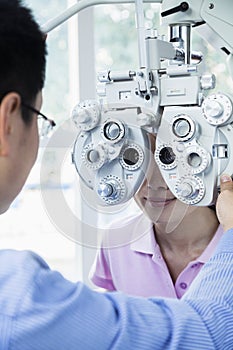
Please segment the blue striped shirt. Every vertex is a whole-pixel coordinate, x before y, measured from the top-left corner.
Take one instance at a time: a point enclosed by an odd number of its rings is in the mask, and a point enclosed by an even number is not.
[[[0,250],[0,350],[10,349],[15,350],[68,350],[79,349],[83,350],[100,349],[143,349],[210,350],[214,349],[233,350],[233,229],[227,232],[221,240],[213,257],[203,268],[184,297],[180,300],[174,299],[128,297],[119,292],[105,293],[94,292],[81,283],[72,283],[63,278],[60,273],[50,270],[47,264],[37,255],[27,251],[19,252],[11,250]]]

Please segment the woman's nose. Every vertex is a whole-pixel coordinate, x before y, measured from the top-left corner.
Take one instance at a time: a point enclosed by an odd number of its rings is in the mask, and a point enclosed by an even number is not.
[[[163,188],[168,189],[168,187],[162,176],[158,166],[155,160],[153,155],[152,154],[150,161],[147,174],[147,186],[155,189],[159,188]]]

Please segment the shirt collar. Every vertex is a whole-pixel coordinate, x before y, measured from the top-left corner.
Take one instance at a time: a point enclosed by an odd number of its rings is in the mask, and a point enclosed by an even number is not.
[[[144,215],[140,215],[140,219],[138,223],[138,230],[142,230],[143,229],[145,230],[145,225],[148,225],[147,230],[146,229],[145,234],[135,241],[130,244],[130,248],[131,250],[146,254],[150,254],[153,255],[158,245],[155,239],[154,234],[153,225]],[[224,233],[224,231],[221,225],[220,224],[217,230],[212,239],[206,248],[196,261],[198,261],[202,263],[206,263],[209,259],[213,253],[220,239]]]
[[[141,216],[141,220],[137,223],[139,232],[145,232],[140,238],[130,244],[130,248],[131,250],[146,254],[150,254],[153,255],[155,251],[155,247],[157,244],[155,240],[153,226],[152,222],[151,222],[143,215]]]
[[[196,259],[197,261],[202,263],[206,263],[212,255],[215,249],[216,248],[219,241],[224,233],[223,227],[220,225],[219,225],[217,230],[209,244],[208,244],[206,248],[200,256]]]

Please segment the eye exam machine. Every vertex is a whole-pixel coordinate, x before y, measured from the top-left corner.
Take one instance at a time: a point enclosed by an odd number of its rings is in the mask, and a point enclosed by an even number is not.
[[[210,92],[215,86],[215,77],[211,72],[205,73],[202,68],[203,53],[192,51],[191,34],[193,29],[217,50],[222,52],[223,62],[227,63],[230,74],[232,74],[233,62],[232,58],[233,48],[233,19],[232,15],[233,3],[229,0],[190,0],[182,2],[177,0],[149,1],[161,4],[160,14],[162,25],[168,27],[168,38],[159,35],[159,29],[145,29],[144,23],[143,4],[142,0],[136,0],[135,6],[140,66],[138,70],[129,69],[124,71],[103,71],[98,73],[97,96],[96,100],[88,100],[79,102],[72,111],[72,119],[77,128],[77,134],[72,153],[72,161],[83,183],[94,192],[100,206],[110,206],[127,202],[137,191],[145,178],[150,155],[147,132],[156,133],[156,150],[154,156],[163,177],[171,191],[181,201],[187,204],[204,206],[211,205],[216,200],[219,175],[225,172],[233,175],[233,98],[230,91]],[[102,4],[132,2],[130,1],[90,1],[82,0],[64,13],[48,23],[42,29],[47,33],[76,13],[87,7]]]

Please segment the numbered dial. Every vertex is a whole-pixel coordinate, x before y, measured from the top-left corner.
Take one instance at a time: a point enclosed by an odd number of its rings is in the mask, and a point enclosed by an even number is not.
[[[107,154],[103,146],[101,145],[95,146],[92,143],[85,146],[82,152],[82,159],[84,163],[87,167],[91,169],[96,170],[102,167],[106,161],[107,159]]]
[[[192,176],[194,177],[184,177],[180,178],[176,184],[175,188],[176,196],[178,199],[187,204],[191,204],[192,205],[198,203],[204,196],[205,192],[204,185],[201,179],[196,176]]]
[[[209,123],[213,125],[220,125],[225,123],[229,121],[229,120],[232,116],[232,102],[229,97],[223,94],[219,93],[208,96],[205,100],[202,105],[202,111],[204,116]]]
[[[97,188],[97,192],[101,199],[107,203],[105,204],[116,204],[121,202],[123,197],[125,193],[125,187],[122,181],[118,177],[109,175],[109,176],[104,177],[99,183]]]
[[[197,174],[203,172],[210,165],[211,161],[211,157],[209,153],[203,148],[199,146],[195,145],[190,146],[185,149],[185,154],[180,160],[183,167],[183,168],[187,168],[192,174]]]
[[[98,123],[100,119],[100,113],[101,115],[100,107],[99,103],[97,101],[93,100],[88,100],[80,103],[73,109],[72,116],[73,121],[78,128],[84,131],[88,131],[94,128]]]
[[[177,161],[176,156],[171,145],[167,144],[163,144],[157,147],[154,155],[155,159],[156,162],[161,169],[168,170],[175,168],[177,165]]]
[[[144,154],[141,148],[136,144],[132,144],[127,144],[122,150],[120,154],[120,158],[119,159],[121,166],[125,169],[134,171],[141,167],[142,164],[144,159]]]

